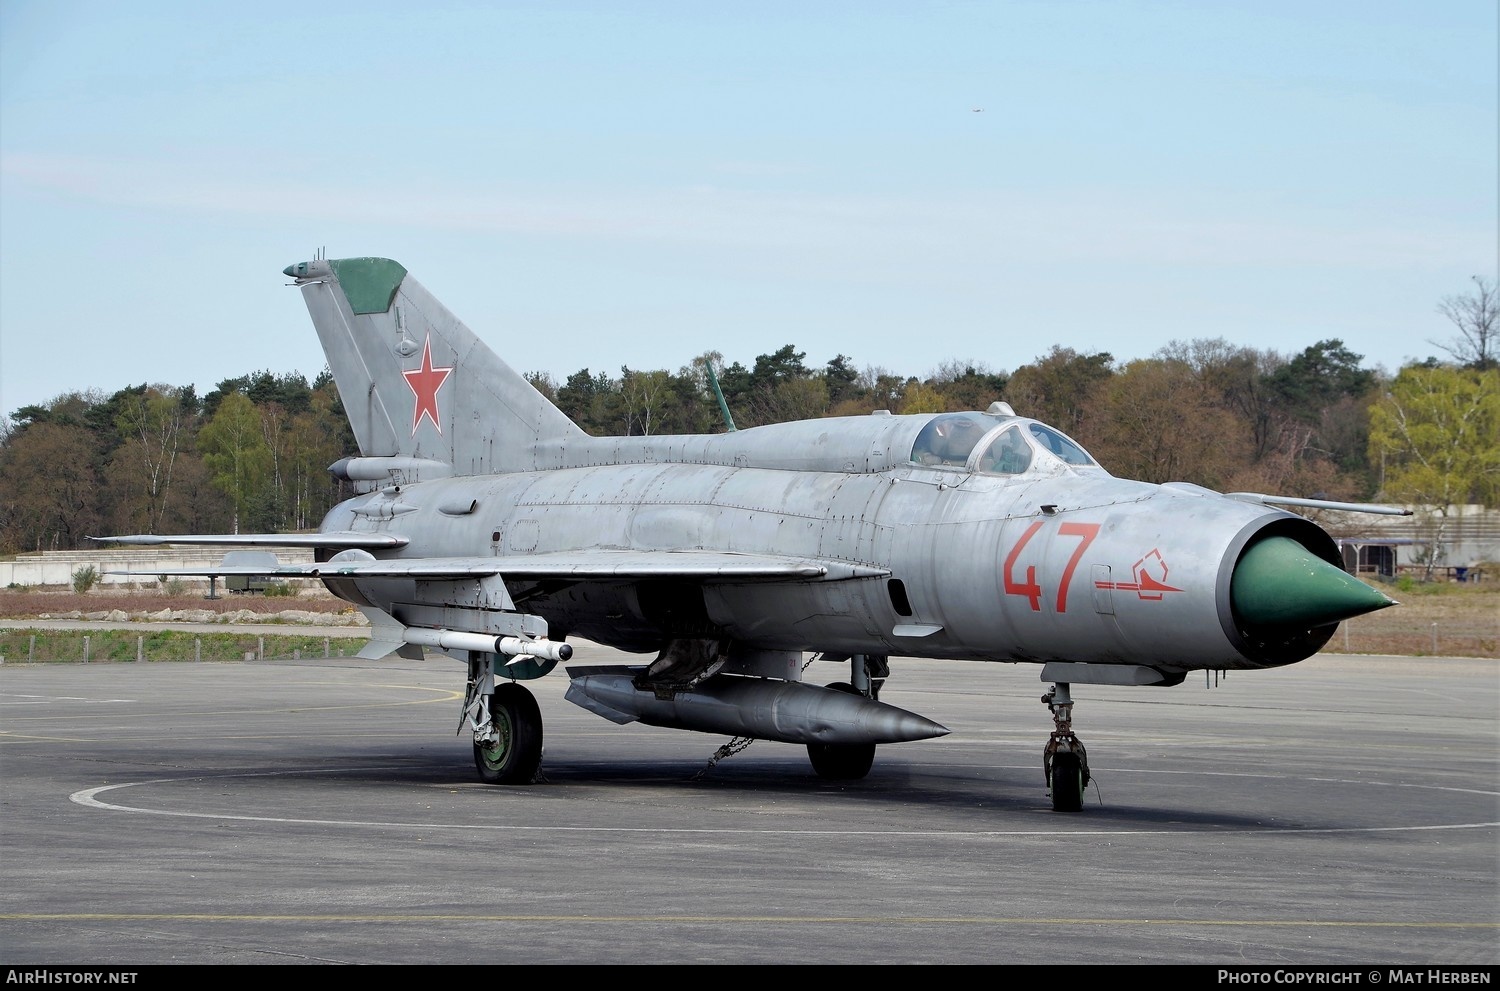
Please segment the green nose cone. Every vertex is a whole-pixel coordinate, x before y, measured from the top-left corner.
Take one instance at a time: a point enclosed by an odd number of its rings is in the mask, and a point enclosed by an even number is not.
[[[1255,625],[1314,627],[1326,625],[1396,604],[1393,600],[1339,568],[1318,557],[1293,539],[1286,537],[1270,537],[1252,546],[1236,565],[1231,582],[1231,599],[1236,614],[1242,621]]]

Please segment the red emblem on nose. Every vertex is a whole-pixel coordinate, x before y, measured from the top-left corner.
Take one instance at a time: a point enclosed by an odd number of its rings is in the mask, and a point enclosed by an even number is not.
[[[404,371],[403,375],[415,398],[412,428],[413,437],[424,416],[428,418],[441,435],[442,431],[437,393],[453,370],[452,366],[435,369],[432,364],[429,334],[424,342],[421,367],[415,370]]]
[[[1134,578],[1134,582],[1095,582],[1095,587],[1102,589],[1127,590],[1136,591],[1141,600],[1162,600],[1166,592],[1178,592],[1183,590],[1165,583],[1169,569],[1158,548],[1154,549],[1133,565],[1132,569]]]

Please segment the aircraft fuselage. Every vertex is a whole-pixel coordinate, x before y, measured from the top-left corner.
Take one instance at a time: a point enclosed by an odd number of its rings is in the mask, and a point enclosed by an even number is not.
[[[1160,486],[1121,480],[1096,469],[1064,470],[1039,477],[990,476],[910,465],[871,473],[654,463],[591,466],[419,482],[348,500],[329,514],[324,530],[396,530],[419,538],[423,557],[466,556],[483,547],[496,557],[575,551],[715,551],[842,561],[889,572],[888,576],[776,583],[637,580],[615,583],[507,582],[518,603],[546,619],[553,638],[571,635],[632,651],[654,651],[675,637],[721,637],[759,648],[1001,661],[1050,661],[1146,665],[1165,672],[1264,667],[1302,659],[1327,640],[1299,631],[1294,643],[1265,643],[1235,619],[1229,595],[1234,565],[1247,544],[1269,533],[1285,533],[1328,554],[1333,546],[1323,532],[1299,517],[1189,486]],[[399,615],[415,595],[411,579],[359,580],[357,597]],[[351,583],[335,579],[329,587],[350,598]]]

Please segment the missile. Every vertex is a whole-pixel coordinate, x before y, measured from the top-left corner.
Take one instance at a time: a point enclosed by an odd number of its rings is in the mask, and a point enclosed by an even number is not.
[[[567,661],[572,655],[572,648],[569,644],[545,640],[531,640],[513,637],[504,637],[470,632],[407,627],[401,632],[404,642],[421,646],[448,649],[468,650],[509,655],[515,659],[507,664],[530,657],[538,657],[546,660]]]
[[[762,678],[719,674],[687,689],[639,690],[634,683],[639,667],[606,666],[569,668],[570,683],[565,698],[616,723],[640,721],[649,725],[801,744],[872,744],[906,742],[944,736],[951,731],[926,717],[859,695],[820,686]]]

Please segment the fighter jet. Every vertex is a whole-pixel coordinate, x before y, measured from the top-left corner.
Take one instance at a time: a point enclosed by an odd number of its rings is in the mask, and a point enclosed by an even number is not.
[[[1189,672],[1271,668],[1308,658],[1328,641],[1341,621],[1394,603],[1341,569],[1337,546],[1322,528],[1278,504],[1384,511],[1374,507],[1213,491],[1189,483],[1151,484],[1114,477],[1064,433],[996,401],[984,411],[836,417],[685,436],[589,436],[510,367],[393,260],[368,257],[302,262],[284,269],[303,294],[360,449],[329,467],[357,493],[330,511],[316,534],[111,536],[108,543],[312,547],[314,564],[226,563],[216,569],[131,573],[315,577],[370,618],[366,659],[440,651],[467,665],[462,721],[482,781],[521,786],[539,778],[544,739],[541,710],[526,684],[569,662],[575,638],[639,654],[643,664],[567,666],[567,699],[607,719],[806,746],[813,771],[828,779],[859,779],[871,770],[877,746],[943,736],[944,725],[878,699],[894,668],[919,678],[921,658],[1036,663],[1054,724],[1040,762],[1053,809],[1080,811],[1090,775],[1086,751],[1073,729],[1074,685],[1178,686]],[[820,685],[804,678],[811,660],[841,664],[848,676]]]

